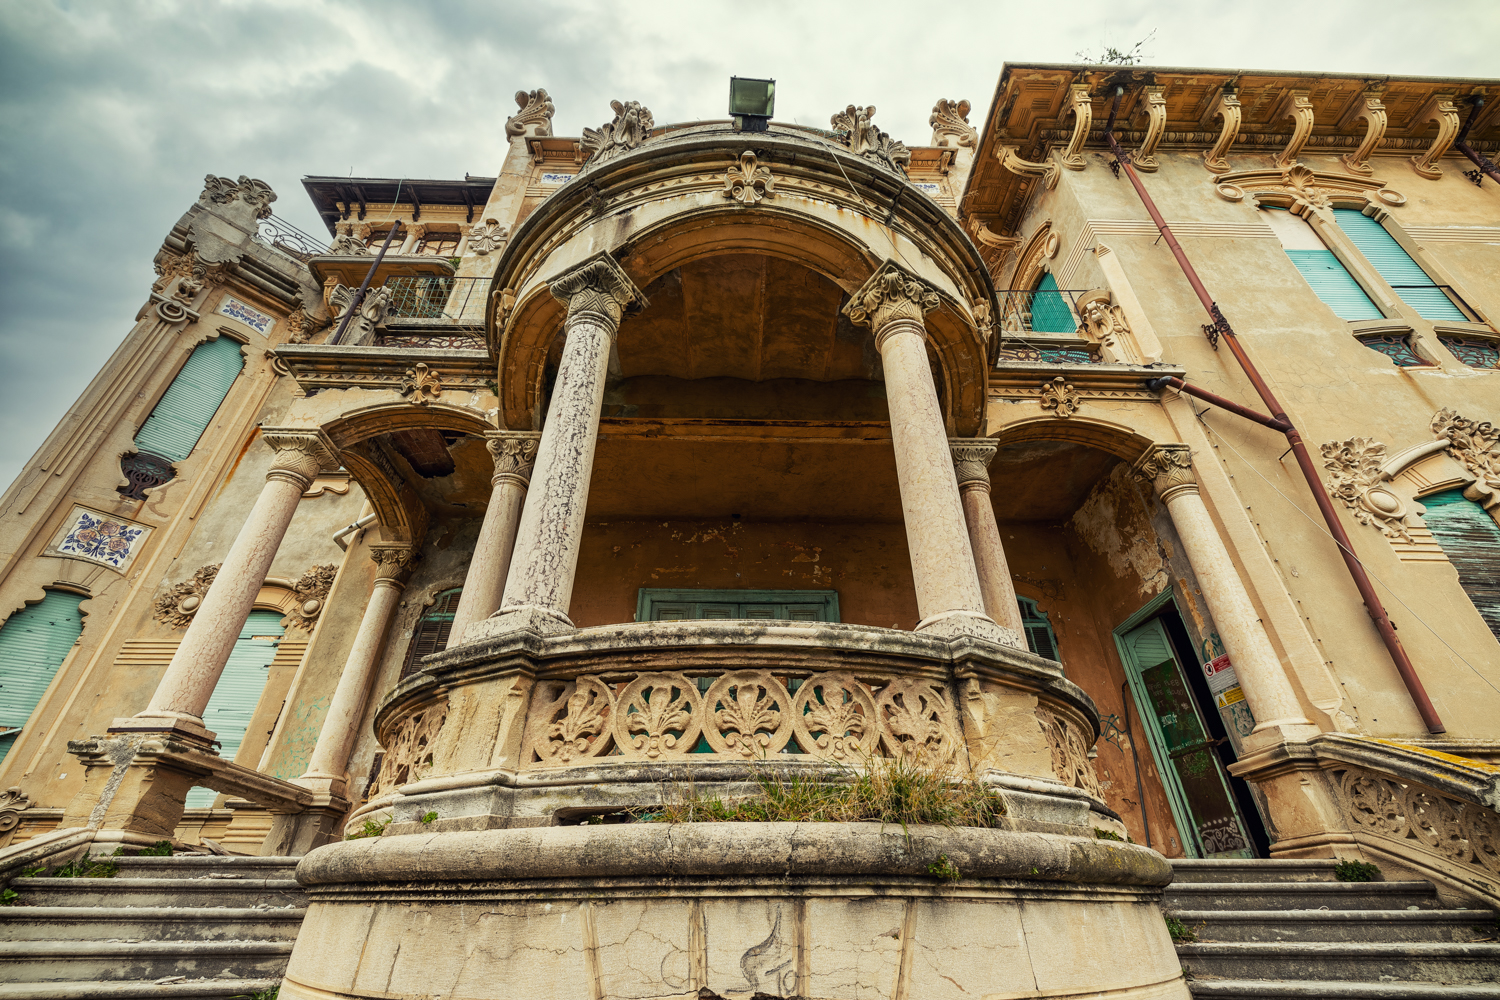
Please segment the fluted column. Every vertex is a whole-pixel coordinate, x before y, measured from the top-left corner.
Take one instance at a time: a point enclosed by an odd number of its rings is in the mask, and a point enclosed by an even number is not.
[[[243,628],[302,495],[320,471],[339,467],[334,446],[320,430],[263,429],[262,438],[277,452],[260,495],[219,570],[158,685],[147,709],[135,717],[143,722],[179,720],[190,729],[202,728],[202,714],[217,684],[232,649]]]
[[[1135,465],[1135,475],[1152,486],[1167,507],[1210,614],[1256,722],[1255,733],[1287,727],[1312,727],[1302,711],[1297,696],[1258,616],[1227,549],[1201,498],[1187,444],[1162,444],[1150,449]]]
[[[1012,580],[991,501],[991,486],[988,468],[998,449],[998,441],[986,438],[972,439],[950,439],[949,443],[986,613],[996,622],[1024,636],[1024,629]]]
[[[416,555],[410,545],[376,544],[371,546],[371,557],[378,567],[373,589],[326,714],[305,774],[298,781],[343,796],[345,773],[378,663],[378,656]]]
[[[500,605],[512,557],[522,510],[538,449],[540,433],[532,431],[486,431],[486,443],[493,460],[492,494],[487,507],[450,632],[448,648],[462,644],[464,632],[469,625],[492,615]]]
[[[566,341],[538,449],[530,493],[523,511],[499,615],[521,613],[552,622],[552,627],[573,628],[567,615],[578,559],[610,351],[624,311],[645,306],[645,298],[626,273],[606,254],[601,254],[551,282],[551,293],[568,307],[564,327]]]
[[[928,286],[888,261],[851,299],[843,311],[856,324],[870,325],[882,359],[898,476],[920,620],[916,630],[944,636],[969,634],[1024,649],[1022,637],[987,617],[941,412],[926,352],[925,314],[940,305],[939,296]]]

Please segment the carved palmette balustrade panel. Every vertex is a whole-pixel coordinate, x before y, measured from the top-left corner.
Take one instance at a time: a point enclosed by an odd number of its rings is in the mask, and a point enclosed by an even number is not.
[[[447,701],[429,704],[407,716],[383,742],[386,748],[376,783],[366,797],[372,799],[403,785],[420,780],[432,772],[433,764],[433,750],[438,734],[446,721],[447,711]]]
[[[1419,847],[1473,873],[1476,877],[1488,880],[1500,876],[1500,814],[1479,804],[1464,801],[1421,785],[1405,783],[1380,775],[1348,769],[1339,776],[1340,797],[1346,818],[1354,829],[1408,847]]]
[[[762,669],[745,669],[704,677],[676,672],[598,675],[539,682],[529,710],[523,758],[526,767],[574,766],[598,760],[652,762],[721,758],[756,760],[779,754],[800,754],[842,763],[854,763],[872,756],[898,757],[937,765],[951,761],[961,742],[958,718],[945,684],[924,677],[863,678],[841,671],[822,672],[801,679]]]
[[[1084,790],[1103,801],[1104,794],[1088,752],[1092,741],[1092,733],[1086,734],[1077,723],[1043,708],[1037,708],[1036,715],[1051,749],[1053,770],[1057,777],[1066,784]]]

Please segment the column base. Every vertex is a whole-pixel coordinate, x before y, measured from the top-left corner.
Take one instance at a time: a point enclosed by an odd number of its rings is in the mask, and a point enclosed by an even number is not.
[[[918,623],[915,631],[924,635],[941,638],[954,638],[965,636],[984,639],[1008,647],[1023,650],[1029,649],[1022,635],[1009,628],[998,624],[988,617],[973,612],[953,611],[934,615]]]
[[[538,606],[508,606],[502,608],[489,618],[474,623],[467,628],[461,642],[466,644],[521,631],[531,632],[539,636],[567,634],[578,630],[567,616],[555,610]]]
[[[161,734],[180,739],[187,743],[199,745],[204,749],[210,748],[216,740],[216,733],[207,729],[201,721],[182,716],[137,716],[126,718],[115,718],[107,730],[107,734]]]

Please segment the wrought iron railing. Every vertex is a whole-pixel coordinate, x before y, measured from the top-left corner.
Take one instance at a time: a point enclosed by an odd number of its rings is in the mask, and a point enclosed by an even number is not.
[[[330,253],[330,248],[319,239],[301,230],[284,219],[272,215],[261,220],[255,238],[260,242],[272,247],[293,258],[305,263],[311,257]]]
[[[480,285],[489,278],[431,275],[393,277],[385,283],[392,295],[387,317],[483,324],[484,295]]]
[[[1040,290],[1000,292],[1000,334],[1004,337],[1019,333],[1030,333],[1060,335],[1076,335],[1083,324],[1078,306],[1078,299],[1085,294],[1086,290]]]

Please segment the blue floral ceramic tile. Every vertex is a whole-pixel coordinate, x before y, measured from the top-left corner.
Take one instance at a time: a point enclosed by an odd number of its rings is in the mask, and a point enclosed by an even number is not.
[[[51,554],[96,562],[117,570],[123,570],[139,549],[150,529],[126,520],[75,506],[71,522],[61,537],[51,548]]]

